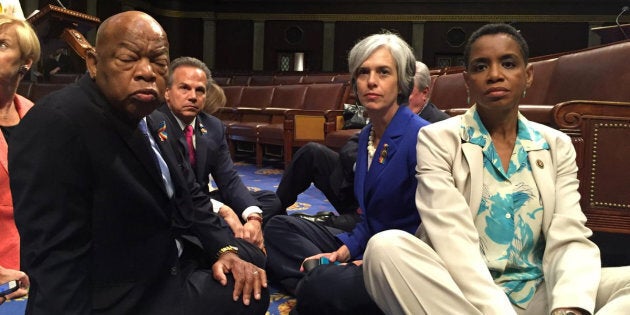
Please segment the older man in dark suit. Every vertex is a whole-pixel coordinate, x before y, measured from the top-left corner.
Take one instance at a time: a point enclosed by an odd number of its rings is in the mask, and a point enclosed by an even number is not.
[[[262,234],[262,223],[273,215],[286,214],[274,192],[263,190],[250,192],[241,180],[232,162],[226,141],[225,128],[220,120],[203,112],[206,96],[213,87],[210,71],[202,61],[191,57],[181,57],[172,61],[165,95],[166,103],[158,109],[169,117],[169,129],[173,130],[172,135],[169,139],[174,147],[188,157],[196,176],[197,181],[212,199],[214,209],[231,227],[235,235],[261,247],[263,243]],[[209,174],[219,189],[208,191]]]
[[[98,29],[95,51],[89,51],[86,62],[89,73],[78,82],[41,100],[16,128],[11,138],[9,160],[16,223],[21,236],[23,268],[32,276],[26,314],[234,314],[247,313],[264,314],[269,302],[264,268],[265,258],[261,250],[242,240],[235,239],[223,220],[213,213],[209,198],[199,188],[182,156],[166,142],[169,130],[165,128],[166,117],[144,118],[162,103],[169,63],[168,42],[165,32],[153,18],[143,12],[129,11],[107,18]],[[199,241],[211,269],[200,269],[197,260],[186,260],[180,256],[187,239]]]

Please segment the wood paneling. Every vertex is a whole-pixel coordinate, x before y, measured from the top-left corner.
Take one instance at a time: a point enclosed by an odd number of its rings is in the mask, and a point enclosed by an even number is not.
[[[336,22],[335,27],[334,60],[333,71],[338,72],[348,72],[347,56],[350,50],[359,40],[369,35],[387,30],[400,35],[411,46],[412,39],[411,34],[412,23],[408,22]]]
[[[265,41],[264,64],[264,70],[269,71],[274,71],[278,69],[277,54],[280,52],[305,52],[305,60],[304,69],[308,72],[322,70],[322,62],[323,22],[317,21],[267,21],[265,24]],[[302,32],[301,40],[296,36],[289,35],[287,32],[296,33],[291,30],[298,30]]]
[[[170,55],[171,59],[183,56],[188,56],[197,58],[203,60],[203,22],[201,19],[187,18],[176,18],[172,17],[156,16],[156,20],[160,23],[166,32],[169,40],[170,48]]]
[[[220,70],[249,72],[252,70],[253,38],[253,21],[233,20],[220,20],[216,22],[216,28],[215,69]]]

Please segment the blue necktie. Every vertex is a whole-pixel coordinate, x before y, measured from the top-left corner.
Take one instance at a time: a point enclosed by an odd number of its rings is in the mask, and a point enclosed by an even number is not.
[[[166,163],[162,156],[161,156],[159,148],[153,138],[149,133],[145,119],[141,119],[139,123],[139,128],[142,133],[147,137],[150,143],[155,158],[160,169],[161,176],[167,191],[167,195],[171,198],[174,194],[174,190],[171,177],[170,172]]]

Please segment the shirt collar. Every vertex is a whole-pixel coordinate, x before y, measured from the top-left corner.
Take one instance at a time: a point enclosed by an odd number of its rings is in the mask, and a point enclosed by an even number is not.
[[[171,112],[175,118],[177,122],[180,127],[181,130],[184,130],[187,125],[178,118],[177,115],[174,114],[172,110],[171,111]],[[192,121],[190,125],[194,128],[196,121],[196,116]]]
[[[483,148],[487,146],[491,141],[489,133],[483,124],[476,110],[476,105],[474,105],[462,115],[461,130],[461,137],[463,141],[478,145]],[[517,138],[521,143],[525,151],[544,150],[548,150],[549,146],[545,139],[537,130],[533,128],[532,123],[528,120],[519,112],[518,115]]]

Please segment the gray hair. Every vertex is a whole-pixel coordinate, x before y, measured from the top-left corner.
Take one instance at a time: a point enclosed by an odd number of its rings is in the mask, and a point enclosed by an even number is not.
[[[205,63],[198,59],[193,57],[179,57],[175,59],[170,63],[168,78],[167,81],[167,86],[171,86],[173,82],[173,73],[176,68],[183,66],[187,66],[194,67],[200,69],[205,73],[207,80],[206,88],[208,88],[214,81],[212,78],[211,72]]]
[[[416,64],[416,70],[414,78],[414,85],[418,88],[419,92],[423,90],[430,85],[431,80],[430,76],[430,72],[427,66],[423,63],[419,61],[416,61],[415,66]]]
[[[373,52],[379,48],[384,47],[388,48],[392,56],[395,61],[398,75],[398,83],[399,93],[406,99],[411,92],[414,74],[415,62],[415,57],[409,45],[399,36],[390,32],[370,35],[359,41],[351,50],[348,56],[349,71],[355,79],[357,75],[357,70],[363,62],[371,56]]]

